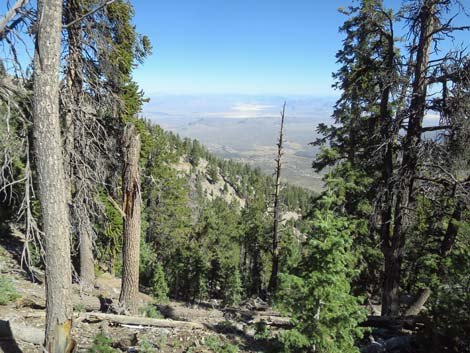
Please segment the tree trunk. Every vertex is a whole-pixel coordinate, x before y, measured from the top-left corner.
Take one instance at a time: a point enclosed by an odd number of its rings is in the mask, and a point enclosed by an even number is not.
[[[441,244],[440,251],[441,256],[444,257],[448,255],[456,241],[459,230],[459,223],[462,218],[462,206],[458,200],[451,218],[449,219],[448,224],[444,238]]]
[[[140,178],[139,167],[139,160],[141,144],[140,139],[140,135],[136,135],[133,128],[126,128],[124,140],[125,152],[124,152],[123,191],[123,210],[125,214],[123,234],[124,238],[123,251],[123,271],[121,292],[119,300],[121,305],[132,313],[136,312],[136,305],[137,295],[139,291],[139,268],[140,236],[141,210]]]
[[[279,138],[277,146],[278,147],[278,151],[276,159],[276,176],[275,181],[274,204],[273,238],[272,239],[272,267],[271,274],[268,286],[268,291],[269,295],[274,294],[277,289],[278,283],[279,259],[280,255],[279,250],[279,232],[280,210],[280,205],[279,198],[280,188],[281,166],[282,168],[281,158],[283,154],[282,150],[283,142],[283,132],[285,113],[285,109],[286,103],[284,103],[282,112],[281,113],[281,122]]]
[[[38,30],[36,40],[36,51],[34,61],[34,105],[33,110],[34,118],[33,131],[38,177],[39,195],[41,206],[45,246],[46,284],[46,317],[45,348],[50,353],[65,353],[74,343],[70,336],[72,318],[70,240],[70,235],[63,158],[63,150],[60,133],[59,106],[59,62],[61,39],[62,17],[62,0],[39,0],[38,5]]]
[[[67,110],[65,116],[65,152],[68,193],[72,210],[73,223],[78,234],[80,261],[80,283],[85,290],[93,288],[95,277],[94,271],[93,238],[89,207],[86,202],[87,185],[84,181],[84,176],[82,171],[84,167],[73,162],[73,155],[81,152],[80,139],[85,138],[78,132],[82,130],[76,127],[82,110],[83,80],[82,41],[82,31],[79,22],[67,27],[68,50],[67,71],[67,95],[64,99],[67,103]],[[68,0],[64,10],[66,23],[71,23],[83,13],[79,0]],[[72,196],[72,186],[75,181],[75,192]]]
[[[420,9],[418,16],[415,21],[419,26],[418,36],[419,36],[413,73],[412,93],[408,114],[408,128],[404,141],[402,162],[398,179],[393,236],[389,244],[385,244],[388,249],[384,252],[385,258],[385,277],[382,296],[382,315],[394,316],[398,315],[399,307],[399,288],[401,280],[401,266],[406,238],[412,223],[412,215],[410,211],[413,207],[414,201],[414,181],[417,174],[418,151],[421,141],[422,125],[425,112],[427,89],[428,82],[426,76],[429,59],[429,52],[433,37],[432,33],[434,29],[436,0],[426,0]]]
[[[87,224],[84,225],[82,230],[79,231],[79,238],[80,244],[79,243],[80,262],[80,285],[86,290],[92,289],[94,287],[95,277],[95,272],[93,250],[92,231],[91,233],[92,226],[89,219],[87,214],[85,221]]]

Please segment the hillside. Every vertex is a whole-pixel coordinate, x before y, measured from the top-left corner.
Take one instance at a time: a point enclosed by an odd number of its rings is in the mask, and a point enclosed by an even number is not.
[[[276,153],[276,141],[279,131],[279,121],[277,117],[245,119],[241,118],[189,118],[167,117],[156,113],[151,115],[152,119],[164,128],[181,136],[199,140],[213,153],[220,158],[226,158],[248,164],[255,168],[259,168],[266,175],[272,175],[274,167],[274,157]],[[323,120],[297,117],[287,118],[285,129],[285,149],[283,178],[290,183],[319,192],[323,185],[321,174],[316,173],[312,168],[312,161],[319,149],[308,144],[316,138],[315,123],[329,120],[328,115]]]
[[[72,334],[78,344],[74,352],[80,353],[93,352],[109,352],[113,348],[113,352],[149,352],[176,353],[235,352],[242,353],[266,351],[266,340],[254,338],[256,323],[263,319],[269,319],[269,315],[280,315],[275,313],[266,313],[253,311],[251,321],[237,318],[233,311],[225,310],[215,302],[189,306],[182,302],[173,301],[158,305],[152,297],[143,293],[138,293],[138,298],[140,310],[139,315],[131,317],[112,315],[110,307],[117,302],[121,286],[121,279],[105,273],[98,276],[93,291],[85,293],[78,284],[73,284],[74,324]],[[0,316],[0,352],[9,353],[34,353],[39,352],[44,341],[45,313],[45,288],[43,280],[32,282],[21,268],[18,255],[22,246],[22,235],[13,229],[7,241],[3,232],[0,243]],[[287,323],[289,319],[273,318],[278,324]],[[120,318],[127,321],[119,322]],[[277,330],[274,324],[272,329]]]
[[[68,0],[9,0],[0,2],[0,258],[0,353],[470,353],[470,93],[469,0],[404,0],[290,1],[192,1]]]

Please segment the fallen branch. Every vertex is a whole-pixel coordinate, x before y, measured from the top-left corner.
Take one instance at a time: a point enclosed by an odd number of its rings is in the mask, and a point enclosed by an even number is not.
[[[94,321],[108,321],[121,324],[130,325],[136,325],[157,327],[164,328],[175,328],[192,330],[193,329],[203,329],[207,328],[203,325],[195,322],[177,321],[165,319],[157,319],[141,317],[119,315],[102,313],[83,313],[79,315],[80,319],[93,322]]]
[[[407,316],[418,315],[421,311],[423,309],[424,305],[430,296],[432,291],[428,288],[424,288],[420,293],[417,299],[407,310],[405,314],[405,316]]]
[[[102,305],[99,298],[90,296],[81,296],[77,294],[73,294],[72,301],[75,308],[87,311],[101,311]],[[40,310],[45,309],[46,305],[44,297],[33,296],[29,296],[21,298],[16,301],[16,307],[19,308],[23,307],[27,307]]]
[[[252,320],[247,323],[251,324],[255,324],[255,323],[264,321],[268,326],[283,328],[291,327],[292,325],[290,318],[284,317],[278,317],[259,315]]]
[[[394,331],[401,331],[402,329],[415,330],[417,327],[425,325],[429,322],[427,320],[425,317],[417,316],[410,316],[401,318],[397,318],[384,316],[369,316],[366,321],[362,322],[359,326],[366,327],[382,328]]]

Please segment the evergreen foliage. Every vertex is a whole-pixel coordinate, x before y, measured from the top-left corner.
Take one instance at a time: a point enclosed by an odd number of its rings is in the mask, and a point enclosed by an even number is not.
[[[280,307],[292,314],[294,328],[280,333],[279,339],[283,346],[285,352],[346,352],[359,352],[355,345],[356,339],[362,338],[362,331],[357,325],[366,318],[360,306],[360,298],[354,297],[351,293],[351,281],[357,274],[355,267],[357,257],[352,250],[353,234],[356,230],[354,225],[346,218],[340,215],[336,211],[338,200],[332,192],[326,194],[320,199],[312,220],[312,231],[303,250],[304,254],[299,264],[289,273],[281,273],[281,284],[279,293]]]
[[[157,264],[156,268],[155,268],[152,280],[152,294],[155,299],[158,303],[163,303],[168,301],[168,294],[169,290],[165,279],[165,275],[161,264]]]
[[[4,275],[0,275],[0,305],[4,305],[19,298],[20,296],[12,281]]]

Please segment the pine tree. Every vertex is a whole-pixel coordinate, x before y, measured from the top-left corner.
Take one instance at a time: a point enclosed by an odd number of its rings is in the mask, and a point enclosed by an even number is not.
[[[69,222],[67,210],[65,176],[62,160],[63,149],[60,132],[59,111],[59,63],[62,21],[62,0],[45,1],[39,0],[38,5],[38,11],[41,15],[36,40],[36,51],[34,61],[34,123],[33,127],[34,141],[37,163],[39,194],[41,205],[43,229],[45,236],[46,282],[46,318],[45,349],[51,353],[64,353],[71,350],[75,344],[71,337],[72,313],[71,268],[69,230]]]
[[[141,146],[140,135],[135,133],[133,126],[129,126],[126,130],[126,136],[124,140],[125,158],[124,156],[125,164],[123,170],[123,186],[122,184],[124,221],[123,230],[123,268],[121,292],[119,298],[119,302],[121,306],[133,313],[137,312],[137,295],[139,291],[140,238],[141,232],[141,201],[140,178],[139,161]]]
[[[328,165],[335,166],[333,173],[338,180],[337,191],[344,200],[344,213],[353,219],[362,219],[369,223],[357,244],[367,256],[368,267],[377,267],[380,258],[371,250],[375,244],[380,243],[383,257],[382,315],[399,315],[399,292],[404,283],[402,278],[406,246],[416,227],[417,200],[421,194],[433,203],[441,192],[451,193],[451,188],[461,184],[462,180],[440,156],[446,148],[445,138],[423,138],[424,134],[439,131],[438,136],[454,136],[466,130],[458,122],[460,113],[450,112],[448,104],[452,99],[448,87],[456,88],[463,78],[462,73],[466,60],[449,53],[450,60],[458,63],[451,75],[442,73],[449,71],[447,57],[430,62],[432,42],[442,38],[457,28],[442,19],[459,5],[452,1],[412,1],[395,15],[384,9],[381,1],[363,0],[359,6],[350,8],[346,13],[352,17],[343,25],[346,35],[343,49],[338,52],[339,62],[343,64],[336,76],[342,95],[336,106],[334,114],[336,124],[330,127],[322,124],[318,130],[326,137],[317,141],[321,144],[329,141],[329,147],[324,149],[313,165],[320,169]],[[406,45],[399,43],[394,34],[395,21],[404,19],[409,33]],[[423,125],[424,116],[429,110],[437,113],[449,122],[429,127]],[[439,95],[430,96],[427,89],[436,82],[442,83],[443,88]],[[377,270],[369,274],[364,273],[361,281],[377,283]],[[443,174],[443,170],[455,177],[452,182]],[[403,47],[404,55],[395,46]],[[446,180],[436,179],[435,174]]]
[[[279,306],[292,315],[293,328],[280,333],[279,339],[285,352],[319,352],[326,353],[331,352],[340,353],[356,352],[360,351],[355,347],[355,339],[362,337],[362,330],[357,325],[366,317],[359,305],[361,300],[351,295],[351,282],[357,272],[354,268],[358,259],[352,250],[353,233],[356,231],[355,226],[349,219],[338,214],[335,210],[338,206],[338,201],[332,192],[328,192],[318,202],[318,208],[315,212],[312,221],[313,228],[305,246],[301,262],[289,273],[280,273]]]

